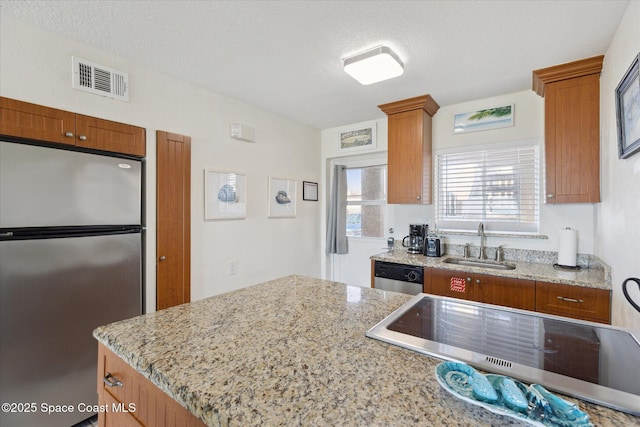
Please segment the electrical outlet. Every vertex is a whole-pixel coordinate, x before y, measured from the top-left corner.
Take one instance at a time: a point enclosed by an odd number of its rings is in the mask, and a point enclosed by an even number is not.
[[[232,261],[228,263],[228,275],[233,275],[237,274],[238,264],[238,262],[236,261]]]

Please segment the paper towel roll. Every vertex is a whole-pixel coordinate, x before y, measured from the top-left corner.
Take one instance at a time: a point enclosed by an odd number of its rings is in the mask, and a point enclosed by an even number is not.
[[[575,267],[577,258],[577,231],[570,228],[560,230],[559,236],[558,255],[558,265],[565,266]]]

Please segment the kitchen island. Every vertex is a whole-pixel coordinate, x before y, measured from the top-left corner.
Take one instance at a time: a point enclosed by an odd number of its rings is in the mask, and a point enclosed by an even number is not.
[[[97,328],[93,334],[99,342],[208,426],[229,425],[312,425],[335,426],[458,425],[493,426],[514,425],[513,421],[456,399],[441,388],[435,378],[434,370],[440,360],[365,337],[366,331],[412,297],[408,295],[352,286],[294,275]],[[596,426],[619,426],[640,425],[640,418],[574,399],[567,399],[578,403]]]

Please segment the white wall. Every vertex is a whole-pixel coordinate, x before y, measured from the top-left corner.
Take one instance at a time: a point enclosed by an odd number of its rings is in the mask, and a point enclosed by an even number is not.
[[[320,276],[320,203],[302,201],[302,180],[320,182],[320,131],[215,93],[211,93],[148,69],[135,63],[24,24],[10,17],[2,16],[0,23],[0,95],[7,97],[143,127],[147,129],[146,198],[147,255],[146,260],[146,307],[151,310],[155,307],[155,160],[155,131],[163,130],[192,136],[192,214],[191,218],[192,258],[192,300],[235,289],[292,273]],[[243,220],[204,221],[204,168],[241,172],[247,174],[247,218]],[[131,102],[125,103],[71,89],[71,55],[129,72]],[[293,219],[267,219],[267,185],[268,175],[298,180],[297,216]],[[237,121],[255,128],[256,144],[233,141],[228,135],[229,121]],[[227,276],[227,264],[231,261],[238,261],[238,274]]]
[[[544,99],[537,95],[531,90],[519,92],[453,105],[441,107],[433,118],[433,151],[463,146],[471,147],[478,145],[527,139],[538,139],[541,145],[541,164],[544,164]],[[541,224],[540,235],[545,235],[549,239],[511,238],[487,237],[487,245],[492,246],[503,245],[510,248],[557,251],[559,230],[569,226],[579,231],[578,252],[585,254],[594,254],[594,204],[565,204],[551,205],[542,204],[541,209]],[[507,104],[514,104],[514,127],[460,134],[453,134],[453,115],[460,113]],[[399,240],[408,233],[409,224],[429,222],[433,223],[435,206],[431,205],[389,205],[388,213],[390,222],[388,226],[395,229],[394,237]],[[324,160],[340,156],[337,147],[337,133],[341,128],[322,130],[322,155]],[[378,118],[377,148],[371,152],[386,150],[387,144],[386,118]],[[460,244],[470,242],[475,245],[479,243],[479,238],[473,235],[455,236],[446,236],[446,242]],[[544,200],[544,177],[541,182],[541,200]]]
[[[621,290],[622,283],[626,278],[633,277],[640,278],[640,153],[626,159],[618,159],[615,99],[615,89],[623,77],[634,58],[640,51],[640,2],[631,1],[625,14],[606,53],[601,78],[601,174],[602,203],[596,209],[596,237],[595,254],[612,267],[613,292],[612,317],[612,324],[640,330],[640,314],[625,300]],[[634,283],[632,294],[635,300],[640,304],[640,293]]]
[[[530,139],[539,141],[541,149],[541,166],[544,165],[544,99],[530,90],[518,92],[460,104],[442,107],[434,117],[433,126],[434,154],[437,150],[463,146],[470,147],[497,142],[504,142]],[[578,253],[593,254],[594,216],[594,204],[544,204],[545,186],[544,173],[541,173],[541,185],[540,199],[543,203],[540,210],[540,234],[549,237],[547,239],[504,238],[487,237],[487,245],[491,246],[504,245],[508,248],[557,251],[558,245],[558,230],[568,227],[578,230]],[[453,133],[453,115],[507,104],[514,104],[514,126],[499,129],[457,134]],[[469,236],[447,236],[447,241],[453,243],[463,243],[470,242],[475,245],[479,243],[479,237]]]

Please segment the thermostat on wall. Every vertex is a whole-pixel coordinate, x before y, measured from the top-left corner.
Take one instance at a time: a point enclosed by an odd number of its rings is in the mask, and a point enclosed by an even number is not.
[[[230,123],[230,136],[235,139],[242,140],[248,142],[255,142],[255,129],[249,126],[243,125],[239,123]]]

